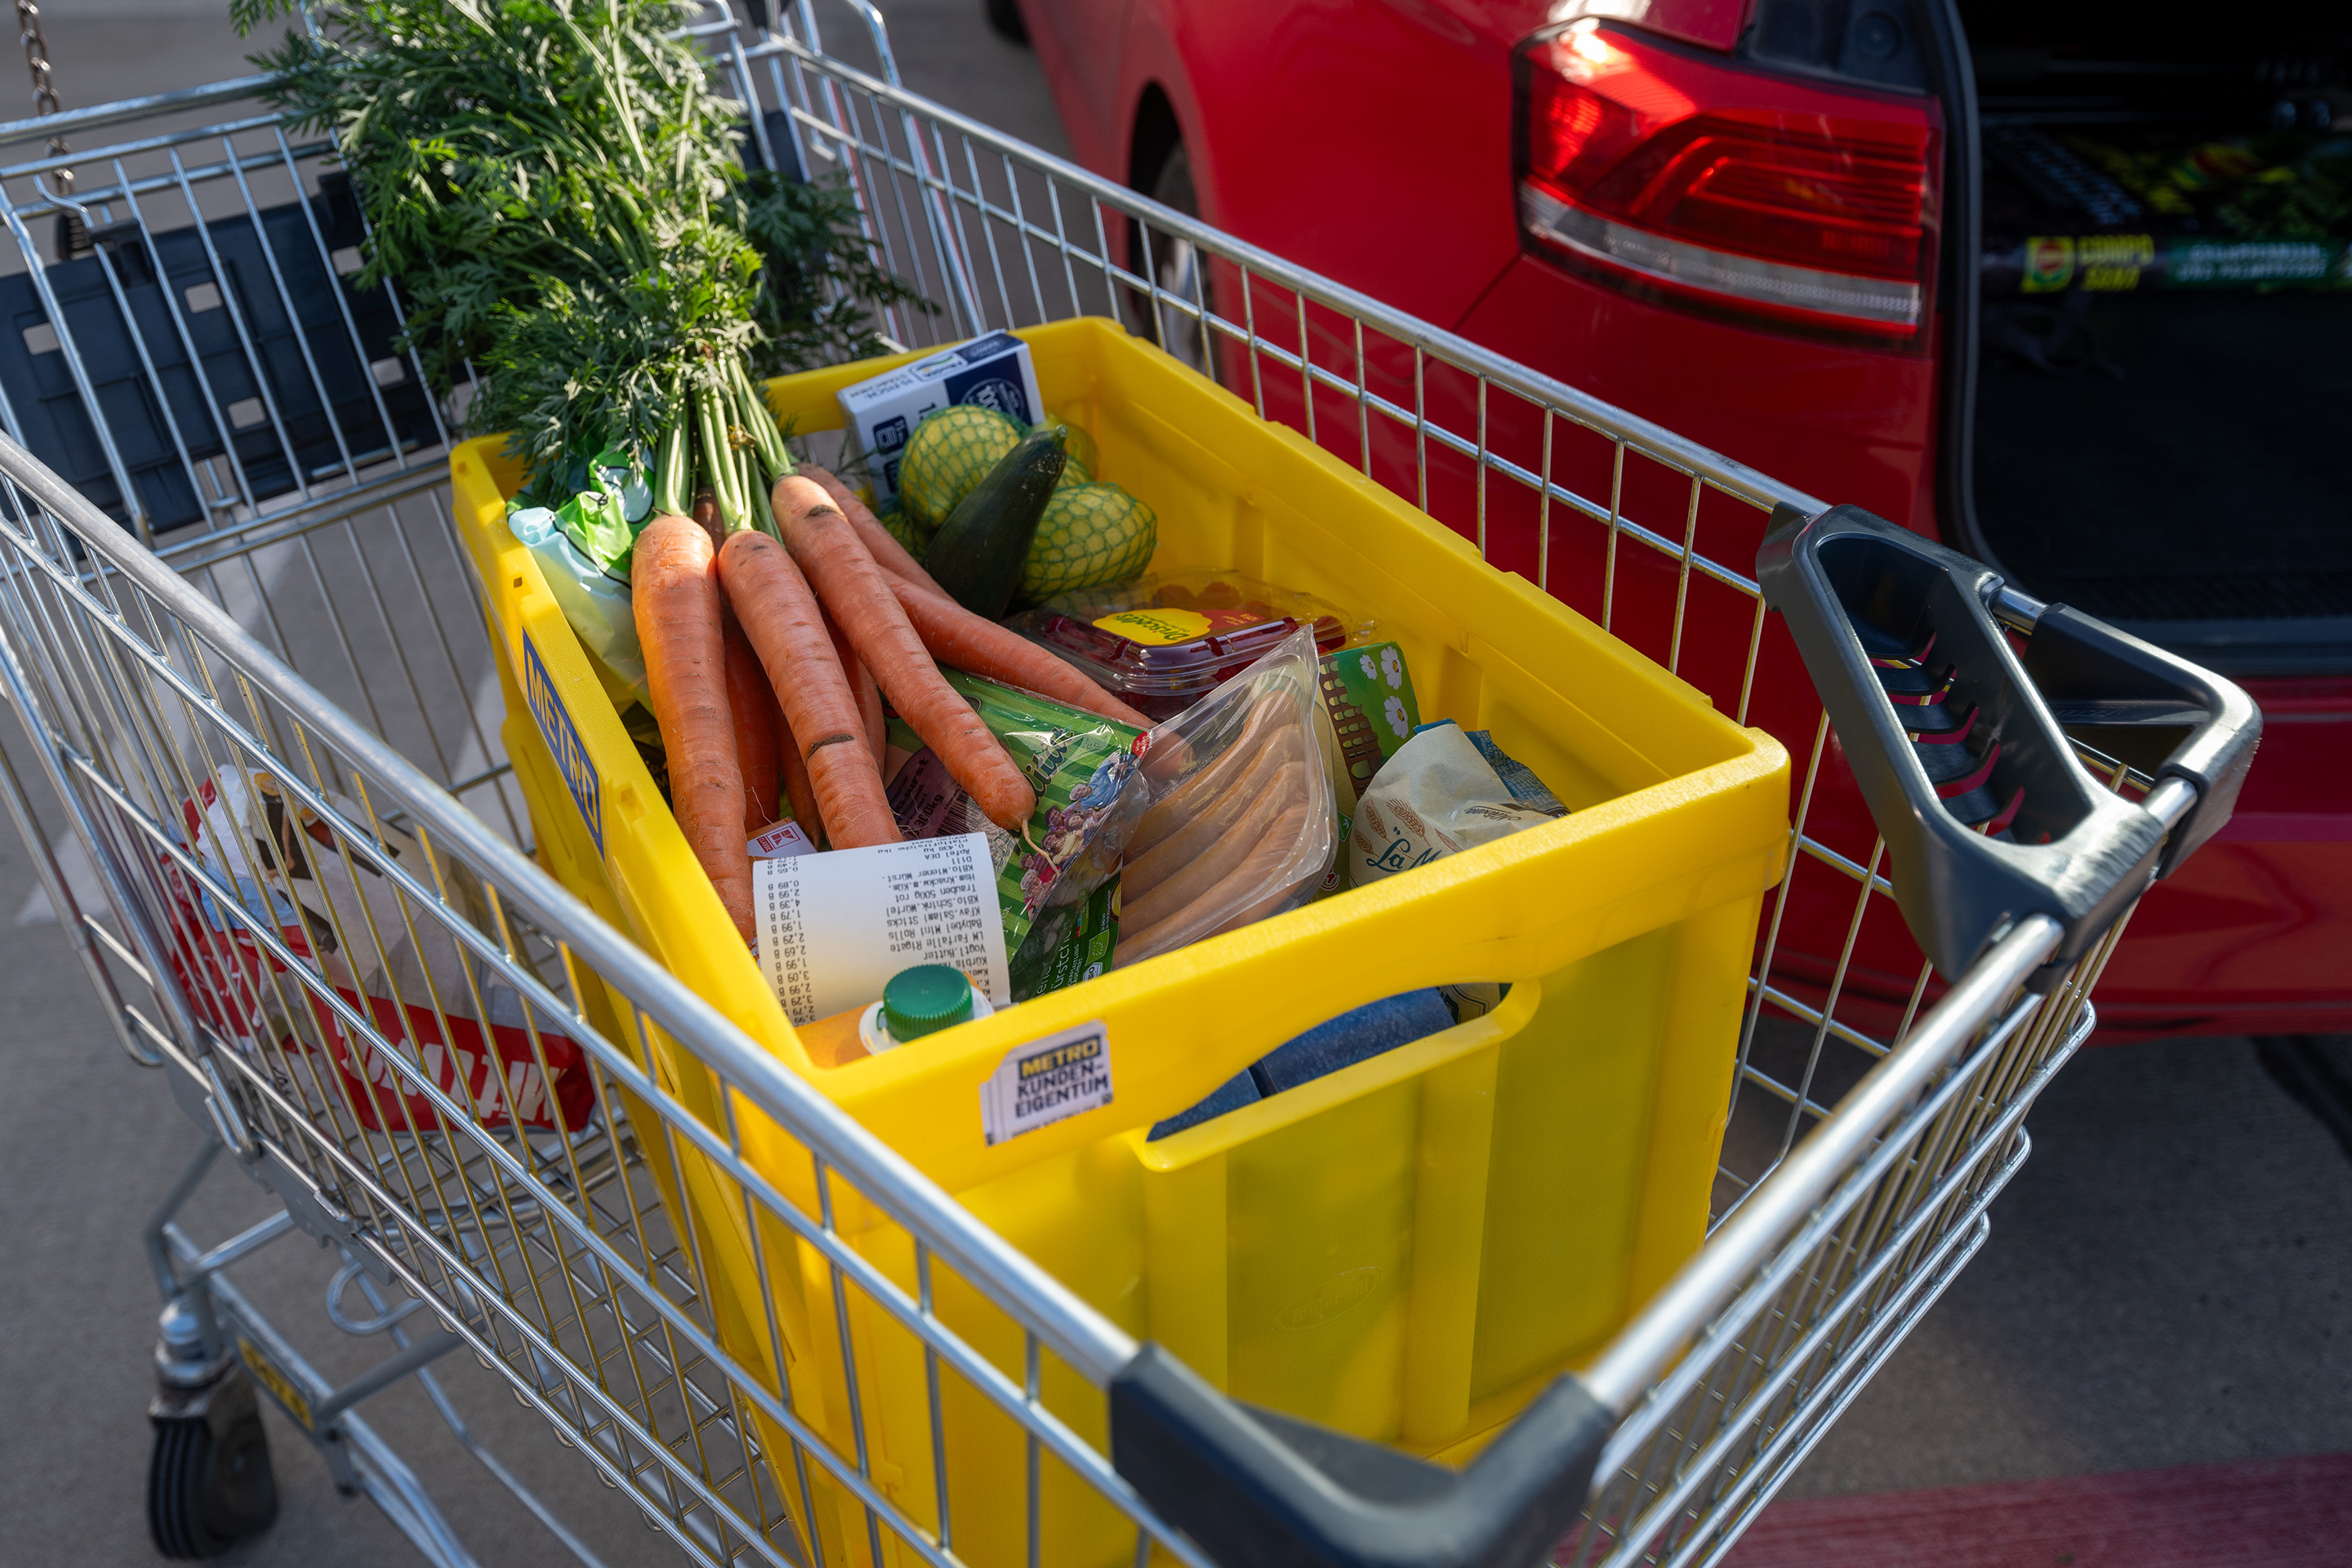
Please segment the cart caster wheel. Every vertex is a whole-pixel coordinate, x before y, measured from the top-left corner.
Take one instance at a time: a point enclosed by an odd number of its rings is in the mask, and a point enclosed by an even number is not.
[[[257,1409],[232,1422],[225,1437],[216,1439],[207,1420],[201,1418],[158,1420],[148,1485],[148,1518],[152,1542],[163,1557],[195,1561],[219,1556],[238,1542],[263,1531],[274,1521],[278,1502],[267,1441]]]

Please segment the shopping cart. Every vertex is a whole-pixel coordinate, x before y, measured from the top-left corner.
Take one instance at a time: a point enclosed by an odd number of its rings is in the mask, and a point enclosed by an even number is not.
[[[2225,822],[2260,722],[2237,689],[1850,510],[1824,505],[900,89],[878,15],[856,5],[849,53],[829,53],[808,4],[752,35],[716,13],[697,30],[752,113],[750,148],[770,165],[851,180],[872,254],[938,307],[893,309],[881,326],[908,347],[1081,315],[1108,316],[1211,374],[1696,683],[1736,721],[1768,716],[1802,762],[1788,876],[1844,879],[1853,899],[1833,965],[1788,958],[1785,880],[1758,933],[1708,1241],[1591,1360],[1547,1384],[1474,1459],[1444,1466],[1232,1400],[1061,1283],[751,1040],[547,874],[498,731],[504,700],[446,489],[453,408],[392,348],[399,303],[352,289],[359,216],[328,155],[251,104],[255,78],[4,126],[0,144],[117,129],[122,139],[0,167],[19,267],[0,279],[16,330],[1,337],[0,679],[103,893],[81,901],[12,768],[8,804],[121,1042],[212,1136],[146,1235],[163,1307],[149,1514],[165,1552],[203,1555],[267,1523],[271,1506],[258,1389],[436,1563],[472,1560],[360,1404],[414,1376],[473,1447],[436,1379],[478,1362],[695,1562],[973,1562],[950,1486],[942,1410],[992,1411],[1021,1447],[1023,1560],[1090,1562],[1057,1522],[1074,1497],[1126,1521],[1116,1557],[1209,1564],[1716,1562],[1986,1237],[1988,1206],[2026,1156],[2025,1112],[2091,1028],[2090,992],[2139,891]],[[242,1259],[297,1229],[335,1252],[330,1321],[386,1351],[373,1371],[335,1384],[233,1282]],[[1999,843],[1955,817],[1914,741],[1957,679],[2033,802]],[[919,1343],[931,1475],[885,1474],[852,1321]],[[1901,921],[1925,952],[1897,1018],[1847,1005],[1848,963],[1866,925]],[[174,1217],[223,1148],[283,1212],[205,1248]],[[842,1410],[802,1409],[782,1368],[808,1333],[781,1317],[829,1299]],[[1851,842],[1811,813],[1851,771],[1883,832]],[[780,1127],[809,1158],[783,1183],[745,1153],[751,1124]],[[1019,1326],[1011,1347],[975,1343],[949,1301],[977,1297]],[[1685,663],[1698,625],[1739,630],[1724,668]],[[569,1551],[596,1551],[485,1454]],[[46,241],[70,210],[91,248],[60,261]],[[848,1499],[848,1533],[813,1529],[820,1495]],[[755,1311],[713,1283],[741,1255]],[[903,1265],[877,1260],[877,1227],[904,1238]]]

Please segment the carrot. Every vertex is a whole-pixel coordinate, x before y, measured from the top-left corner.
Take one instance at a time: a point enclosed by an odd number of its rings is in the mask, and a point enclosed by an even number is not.
[[[814,595],[787,552],[764,533],[747,529],[731,533],[719,557],[720,579],[779,699],[806,771],[823,825],[834,848],[846,848],[901,841],[885,795],[877,768],[860,731],[854,697],[829,640]]]
[[[726,531],[714,492],[707,486],[696,491],[690,509],[691,518],[704,529],[710,539],[714,555],[723,543]]]
[[[945,682],[857,533],[824,490],[811,480],[794,474],[779,479],[772,489],[773,510],[793,559],[847,633],[888,700],[992,821],[1011,831],[1024,826],[1034,810],[1035,794],[1002,745],[958,693]]]
[[[634,616],[645,654],[649,691],[667,755],[673,809],[681,828],[744,941],[755,940],[742,783],[729,697],[721,602],[709,535],[689,518],[663,513],[639,534],[632,566]]]
[[[741,775],[747,828],[754,832],[775,819],[779,792],[777,721],[779,709],[772,688],[735,616],[722,607],[727,684],[739,770]]]
[[[884,761],[886,741],[882,701],[879,689],[869,669],[857,656],[853,645],[834,616],[829,612],[824,615],[825,626],[856,698],[866,742],[875,757],[878,768]]]
[[[877,681],[868,668],[860,659],[850,671],[854,688],[859,701],[861,715],[867,726],[868,745],[875,756],[877,768],[883,765],[887,752],[887,740],[883,700]]]
[[[887,529],[858,497],[828,470],[805,464],[798,470],[819,485],[842,510],[878,566],[887,573],[944,597],[949,597],[941,587]]]
[[[941,594],[929,591],[913,580],[891,576],[891,588],[904,613],[934,658],[955,668],[1034,691],[1062,703],[1144,730],[1153,728],[1153,721],[1108,692],[1072,666],[1007,628],[971,612]]]
[[[824,828],[803,752],[797,744],[780,704],[776,708],[779,768],[784,792],[789,800],[793,816],[813,842],[823,842]]]

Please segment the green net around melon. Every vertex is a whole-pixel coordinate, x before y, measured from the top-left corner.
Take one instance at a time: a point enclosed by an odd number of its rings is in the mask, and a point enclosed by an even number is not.
[[[910,521],[925,531],[935,531],[953,509],[1021,439],[1022,426],[1005,415],[978,405],[955,405],[929,415],[917,426],[905,449],[898,474],[899,497]]]
[[[877,519],[889,534],[919,562],[937,530],[919,525],[910,518],[896,498],[885,502],[876,513]]]
[[[1030,602],[1069,592],[1118,583],[1138,574],[1149,564],[1157,544],[1157,521],[1151,509],[1114,483],[1082,483],[1058,488],[1046,507],[1024,564],[1018,595]]]

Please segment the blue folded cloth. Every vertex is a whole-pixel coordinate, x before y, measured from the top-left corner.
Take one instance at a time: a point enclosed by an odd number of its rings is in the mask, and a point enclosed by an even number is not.
[[[1202,1101],[1154,1125],[1147,1136],[1147,1142],[1159,1140],[1254,1102],[1261,1098],[1257,1085],[1248,1068],[1229,1079]]]
[[[1284,1044],[1191,1108],[1154,1125],[1146,1141],[1156,1141],[1246,1105],[1454,1026],[1456,1021],[1437,990],[1429,988],[1384,998],[1333,1018]]]
[[[1262,1095],[1270,1096],[1454,1026],[1454,1019],[1434,987],[1381,999],[1334,1018],[1290,1040],[1254,1064],[1251,1070]]]

